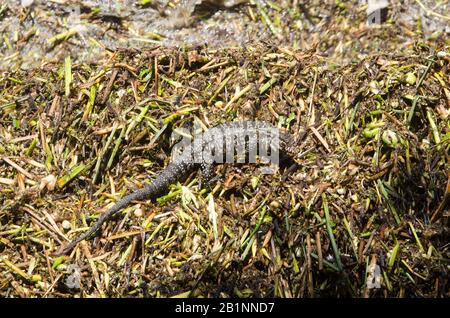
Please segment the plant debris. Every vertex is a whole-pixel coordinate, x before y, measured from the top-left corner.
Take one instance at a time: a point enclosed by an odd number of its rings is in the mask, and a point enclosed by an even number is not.
[[[365,11],[355,3],[336,1],[298,5],[297,1],[251,1],[217,11],[244,13],[272,38],[227,48],[199,45],[167,46],[153,42],[150,47],[110,48],[91,38],[89,43],[96,43],[95,61],[74,53],[82,38],[76,33],[47,37],[59,55],[40,57],[38,66],[30,65],[20,50],[35,35],[25,38],[26,27],[17,33],[19,40],[13,43],[4,39],[0,78],[0,257],[0,297],[312,297],[449,297],[450,248],[449,241],[450,151],[450,44],[445,31],[428,36],[413,26],[391,19],[399,12],[394,9],[385,25],[367,27]],[[69,256],[55,257],[51,253],[90,227],[118,198],[141,187],[168,164],[177,133],[198,123],[204,128],[235,120],[267,121],[294,134],[300,142],[300,161],[283,163],[277,173],[264,176],[256,165],[226,165],[215,168],[221,179],[210,189],[201,189],[197,174],[191,175],[185,183],[173,185],[168,193],[155,201],[134,202],[107,224],[97,238],[79,243]],[[13,13],[10,2],[0,8],[0,26],[13,17],[28,21],[31,10],[46,12],[38,3]],[[92,19],[92,8],[84,18],[104,28],[105,19]],[[214,21],[214,15],[201,19],[194,27]],[[415,7],[428,4],[418,0]],[[157,10],[139,2],[147,10]]]

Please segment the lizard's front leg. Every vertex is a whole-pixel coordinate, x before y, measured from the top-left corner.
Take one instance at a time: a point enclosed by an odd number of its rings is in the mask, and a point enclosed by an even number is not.
[[[220,180],[220,176],[215,174],[214,164],[212,163],[203,162],[200,167],[200,171],[199,186],[200,189],[205,188],[211,188],[216,181]]]

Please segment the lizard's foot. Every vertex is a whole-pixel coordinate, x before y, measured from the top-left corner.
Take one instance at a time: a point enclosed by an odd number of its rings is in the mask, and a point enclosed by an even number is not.
[[[221,179],[219,175],[215,175],[214,172],[215,172],[213,164],[205,163],[204,162],[201,166],[201,171],[199,181],[199,187],[200,189],[205,188],[212,188],[213,184],[215,183]]]

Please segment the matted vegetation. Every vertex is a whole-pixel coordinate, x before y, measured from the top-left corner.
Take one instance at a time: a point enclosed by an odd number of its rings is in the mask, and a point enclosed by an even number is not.
[[[428,41],[416,40],[402,46],[402,52],[387,49],[356,58],[356,53],[340,64],[336,56],[325,57],[316,46],[307,50],[285,46],[273,47],[262,43],[244,47],[215,50],[207,48],[155,48],[106,51],[96,63],[76,62],[69,58],[44,63],[31,71],[13,70],[2,73],[0,83],[0,279],[1,297],[143,296],[214,297],[310,297],[337,296],[370,297],[449,297],[450,250],[448,220],[450,124],[449,52],[444,40]],[[178,129],[200,123],[206,128],[232,120],[264,120],[291,132],[299,141],[300,160],[283,164],[277,174],[263,176],[256,165],[223,165],[215,170],[221,177],[213,189],[199,189],[197,173],[154,202],[146,201],[133,203],[104,227],[100,237],[80,243],[70,255],[55,258],[51,253],[84,230],[121,196],[145,185],[170,162],[171,135]],[[392,29],[374,34],[391,35]],[[349,29],[342,35],[351,38]]]

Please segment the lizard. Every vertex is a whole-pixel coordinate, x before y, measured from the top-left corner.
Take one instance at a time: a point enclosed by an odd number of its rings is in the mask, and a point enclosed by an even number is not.
[[[255,152],[256,147],[261,147],[258,143],[265,143],[267,154],[268,146],[279,154],[295,159],[297,147],[293,135],[281,131],[266,122],[252,121],[241,121],[239,122],[230,122],[216,126],[200,134],[195,135],[193,141],[186,145],[182,152],[163,170],[159,173],[149,185],[125,196],[118,201],[108,210],[100,216],[92,227],[86,232],[77,237],[65,246],[61,246],[53,255],[57,256],[67,254],[80,242],[89,238],[98,232],[101,228],[102,224],[111,219],[114,215],[133,201],[147,198],[154,199],[166,192],[173,183],[184,180],[187,176],[199,168],[201,172],[201,180],[206,180],[207,185],[210,182],[214,165],[223,163],[226,155],[226,161],[233,160],[239,150],[241,154],[248,155],[249,161],[255,162],[255,158],[250,156],[249,152]],[[238,163],[244,163],[242,157],[237,159]]]

